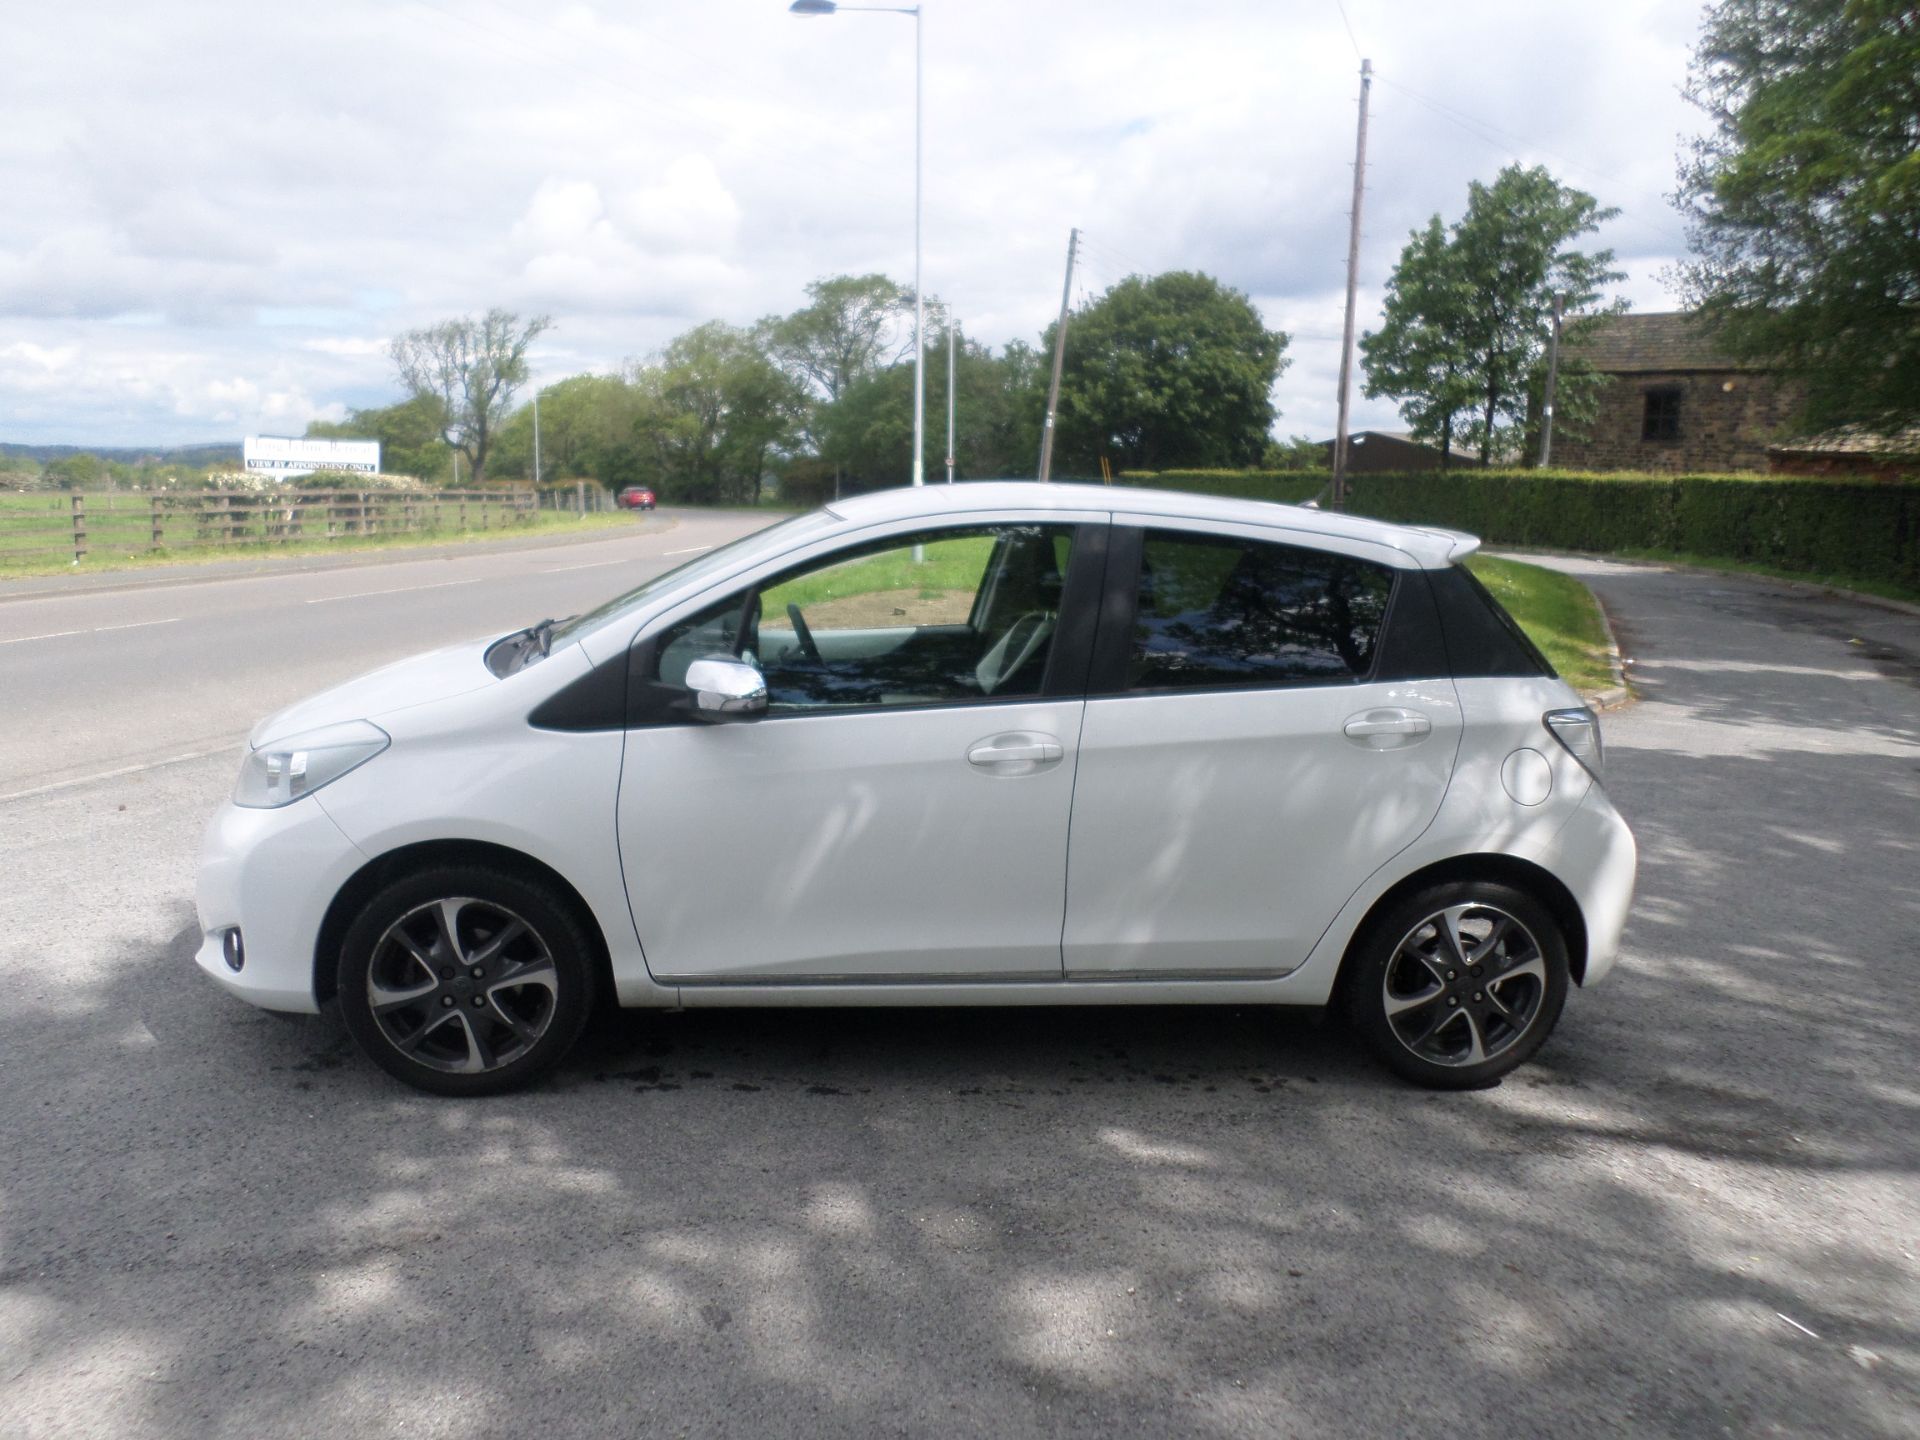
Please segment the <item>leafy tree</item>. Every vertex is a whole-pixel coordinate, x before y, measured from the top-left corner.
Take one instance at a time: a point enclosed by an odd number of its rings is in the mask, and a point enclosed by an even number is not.
[[[1390,397],[1400,400],[1400,413],[1418,439],[1438,442],[1446,465],[1459,417],[1472,403],[1474,393],[1464,338],[1470,312],[1468,291],[1457,251],[1450,242],[1440,216],[1435,214],[1424,228],[1413,232],[1388,282],[1382,328],[1360,337],[1364,375],[1363,392],[1368,398]]]
[[[788,316],[761,322],[769,355],[790,373],[805,381],[828,404],[838,401],[853,383],[911,353],[912,337],[902,326],[913,307],[912,293],[880,273],[861,276],[834,276],[813,282],[807,288],[810,304]]]
[[[642,404],[633,428],[667,498],[698,503],[759,503],[762,480],[771,458],[791,445],[798,433],[807,398],[798,383],[771,360],[753,333],[714,320],[677,337],[656,360],[633,375]]]
[[[1095,473],[1103,453],[1118,468],[1154,469],[1254,465],[1260,461],[1275,415],[1270,391],[1285,366],[1286,335],[1268,330],[1248,297],[1199,272],[1170,272],[1151,277],[1130,276],[1075,313],[1068,331],[1056,440],[1056,459],[1062,472]],[[1043,348],[1052,349],[1051,326]]]
[[[373,439],[381,443],[381,463],[383,471],[434,481],[450,478],[451,451],[442,438],[444,428],[441,409],[435,397],[420,395],[390,406],[352,411],[345,422],[312,421],[305,430],[308,438]]]
[[[1920,421],[1920,11],[1908,0],[1718,0],[1707,9],[1687,94],[1710,117],[1714,129],[1681,160],[1678,200],[1688,217],[1696,259],[1680,271],[1688,298],[1717,323],[1721,342],[1736,354],[1783,364],[1807,383],[1806,423],[1816,429],[1854,422],[1888,432]]]
[[[645,405],[641,392],[624,376],[584,374],[570,377],[540,390],[541,479],[548,481],[587,478],[614,488],[638,480],[644,457],[633,428]],[[498,430],[492,473],[519,478],[532,478],[533,407],[530,403],[521,405]]]
[[[430,399],[439,406],[442,439],[469,459],[472,484],[483,482],[494,431],[506,415],[512,396],[528,375],[526,353],[532,341],[552,326],[549,317],[539,315],[523,322],[520,316],[497,308],[478,318],[462,317],[404,333],[394,339],[389,350],[401,380],[412,397]]]
[[[1362,338],[1366,395],[1395,398],[1417,437],[1436,442],[1450,455],[1455,434],[1479,452],[1480,464],[1515,457],[1540,405],[1554,294],[1564,292],[1569,313],[1592,309],[1606,286],[1622,278],[1608,249],[1585,253],[1572,244],[1618,213],[1585,193],[1559,184],[1543,167],[1502,169],[1491,184],[1471,183],[1466,213],[1447,231],[1437,215],[1412,235],[1390,280],[1383,326]],[[1594,411],[1599,377],[1574,360],[1563,362],[1556,392],[1556,421],[1574,429]],[[1565,338],[1575,342],[1596,317],[1590,314],[1566,327]]]
[[[98,485],[106,479],[110,472],[106,461],[89,451],[53,459],[46,466],[47,479],[52,485],[64,490],[84,490]]]
[[[1031,474],[1039,443],[1045,375],[1039,355],[1030,347],[1015,341],[997,355],[985,345],[963,340],[956,350],[956,473],[963,479]],[[854,381],[835,405],[821,406],[815,424],[820,457],[833,466],[844,487],[857,491],[904,484],[911,473],[913,367],[903,361]],[[930,337],[925,360],[928,399],[924,465],[929,483],[944,481],[947,354],[944,334]]]
[[[1587,255],[1571,244],[1618,214],[1586,193],[1558,184],[1543,167],[1504,167],[1491,185],[1471,184],[1467,213],[1455,227],[1453,240],[1471,317],[1463,331],[1477,414],[1466,434],[1486,466],[1497,453],[1511,454],[1537,405],[1555,291],[1566,294],[1568,311],[1585,311],[1599,299],[1605,286],[1625,277],[1612,267],[1613,252],[1606,248]],[[1571,364],[1562,368],[1555,408],[1574,426],[1580,422],[1596,377]],[[1575,341],[1592,316],[1569,330]]]
[[[1294,472],[1323,471],[1329,468],[1330,454],[1327,443],[1315,441],[1304,435],[1294,435],[1284,442],[1269,441],[1263,454],[1261,468],[1272,471],[1290,471]]]

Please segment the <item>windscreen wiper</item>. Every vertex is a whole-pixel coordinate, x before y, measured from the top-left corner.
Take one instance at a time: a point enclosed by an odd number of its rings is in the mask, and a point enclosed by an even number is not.
[[[553,628],[557,622],[554,618],[549,617],[528,628],[525,633],[530,644],[538,647],[540,654],[544,657],[549,653]]]

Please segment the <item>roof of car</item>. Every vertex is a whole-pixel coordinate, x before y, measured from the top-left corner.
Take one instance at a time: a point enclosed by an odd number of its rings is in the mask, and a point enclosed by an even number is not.
[[[921,516],[935,517],[981,510],[1030,509],[1132,514],[1243,523],[1295,530],[1305,534],[1369,541],[1399,549],[1428,569],[1443,566],[1478,548],[1474,537],[1442,529],[1406,526],[1294,505],[1163,490],[1025,481],[991,481],[892,488],[833,501],[827,509],[848,521],[877,522]]]

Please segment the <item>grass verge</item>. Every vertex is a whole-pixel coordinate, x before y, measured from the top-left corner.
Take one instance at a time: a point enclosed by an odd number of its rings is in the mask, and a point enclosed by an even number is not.
[[[1613,682],[1609,664],[1606,628],[1596,599],[1584,584],[1570,575],[1532,565],[1481,554],[1470,557],[1468,567],[1500,602],[1573,688],[1585,696],[1609,688]]]
[[[256,543],[170,547],[157,551],[113,548],[112,544],[96,541],[86,558],[77,564],[59,556],[9,557],[0,550],[0,580],[59,574],[91,574],[228,560],[358,553],[403,548],[434,548],[529,535],[552,536],[632,527],[635,522],[630,514],[593,514],[583,517],[550,511],[537,513],[526,522],[480,530],[421,532],[284,543]]]

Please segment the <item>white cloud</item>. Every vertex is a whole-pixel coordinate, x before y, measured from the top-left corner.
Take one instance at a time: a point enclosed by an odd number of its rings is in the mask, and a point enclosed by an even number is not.
[[[804,283],[827,273],[879,270],[910,278],[913,216],[913,23],[886,14],[792,21],[782,0],[732,0],[667,8],[461,0],[426,8],[355,0],[313,10],[181,0],[158,11],[53,7],[16,33],[0,159],[10,198],[0,217],[0,425],[5,438],[123,443],[198,440],[392,397],[384,335],[499,303],[556,317],[535,358],[545,378],[650,352],[699,318],[744,322],[800,304]],[[1278,395],[1283,433],[1331,428],[1357,61],[1335,9],[1232,0],[1169,7],[1160,0],[972,0],[926,16],[925,281],[981,340],[1035,339],[1056,306],[1067,228],[1087,232],[1085,286],[1094,293],[1131,270],[1200,267],[1258,298],[1270,322],[1298,335]],[[1608,7],[1483,0],[1451,6],[1348,0],[1347,13],[1377,69],[1363,258],[1365,327],[1406,232],[1433,212],[1458,213],[1468,184],[1513,159],[1542,163],[1626,211],[1605,236],[1627,258],[1635,304],[1670,305],[1657,276],[1682,243],[1668,208],[1676,134],[1695,123],[1676,95],[1698,18],[1696,0],[1626,0]],[[1394,425],[1391,408],[1357,400],[1356,424]],[[151,83],[156,52],[167,55],[169,84]]]

